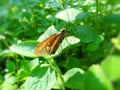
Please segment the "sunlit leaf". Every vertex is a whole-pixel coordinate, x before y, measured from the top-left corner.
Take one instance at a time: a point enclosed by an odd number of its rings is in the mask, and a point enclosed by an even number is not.
[[[92,65],[86,73],[85,78],[84,89],[82,90],[89,90],[87,89],[92,90],[113,90],[112,83],[111,85],[110,81],[105,75],[102,69],[99,65]]]
[[[70,9],[66,9],[62,11],[61,11],[58,13],[57,13],[55,17],[58,18],[67,22],[71,22],[75,20],[76,20],[77,15],[80,13],[80,10],[73,8],[68,8]]]
[[[34,54],[34,50],[35,46],[39,43],[35,41],[25,41],[27,42],[23,42],[19,44],[13,45],[10,47],[10,50],[13,51],[13,52],[24,56],[32,57],[36,56]]]
[[[119,73],[120,67],[120,56],[118,55],[111,55],[107,57],[101,64],[103,69],[105,73],[109,79],[114,81],[115,80],[119,79],[120,77],[120,71]]]
[[[48,66],[40,66],[42,67],[39,66],[37,67],[31,72],[30,77],[29,75],[25,83],[25,90],[50,90],[52,88],[56,81],[56,77],[55,72],[53,69]]]

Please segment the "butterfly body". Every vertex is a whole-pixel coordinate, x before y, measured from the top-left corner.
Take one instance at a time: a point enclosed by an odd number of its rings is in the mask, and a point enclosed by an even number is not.
[[[34,54],[38,56],[43,56],[47,54],[49,54],[50,55],[55,53],[63,39],[64,39],[66,29],[65,31],[64,27],[63,29],[61,29],[58,33],[54,34],[39,44],[37,45],[35,49]]]

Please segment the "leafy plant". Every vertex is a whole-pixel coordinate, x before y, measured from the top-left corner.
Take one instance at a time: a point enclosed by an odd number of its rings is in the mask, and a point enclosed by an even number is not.
[[[119,31],[120,23],[120,15],[119,5],[120,1],[118,0],[114,2],[111,0],[45,0],[31,0],[23,1],[19,0],[13,1],[1,0],[0,5],[0,57],[0,90],[17,90],[15,89],[24,90],[40,90],[61,89],[66,90],[64,89],[76,90],[74,89],[81,90],[120,90],[120,75],[119,71],[120,67],[119,68],[120,62],[120,29]],[[56,32],[63,27],[66,28],[66,36],[59,47],[55,54],[48,56],[38,57],[34,54],[34,50],[39,41],[41,42]]]

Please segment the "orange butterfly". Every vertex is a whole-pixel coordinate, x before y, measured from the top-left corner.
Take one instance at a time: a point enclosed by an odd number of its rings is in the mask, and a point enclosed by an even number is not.
[[[65,35],[65,33],[66,29],[65,28],[61,29],[58,33],[52,35],[48,38],[36,46],[35,49],[34,54],[38,56],[43,56],[47,54],[49,54],[50,55],[55,53],[63,39],[64,39]]]

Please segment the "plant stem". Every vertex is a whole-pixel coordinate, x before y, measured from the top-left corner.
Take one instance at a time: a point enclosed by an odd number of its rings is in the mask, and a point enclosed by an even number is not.
[[[52,66],[54,68],[58,75],[61,81],[62,85],[62,90],[65,90],[64,84],[64,80],[62,76],[62,74],[60,70],[54,61],[53,58],[49,57],[48,56],[47,60]]]

